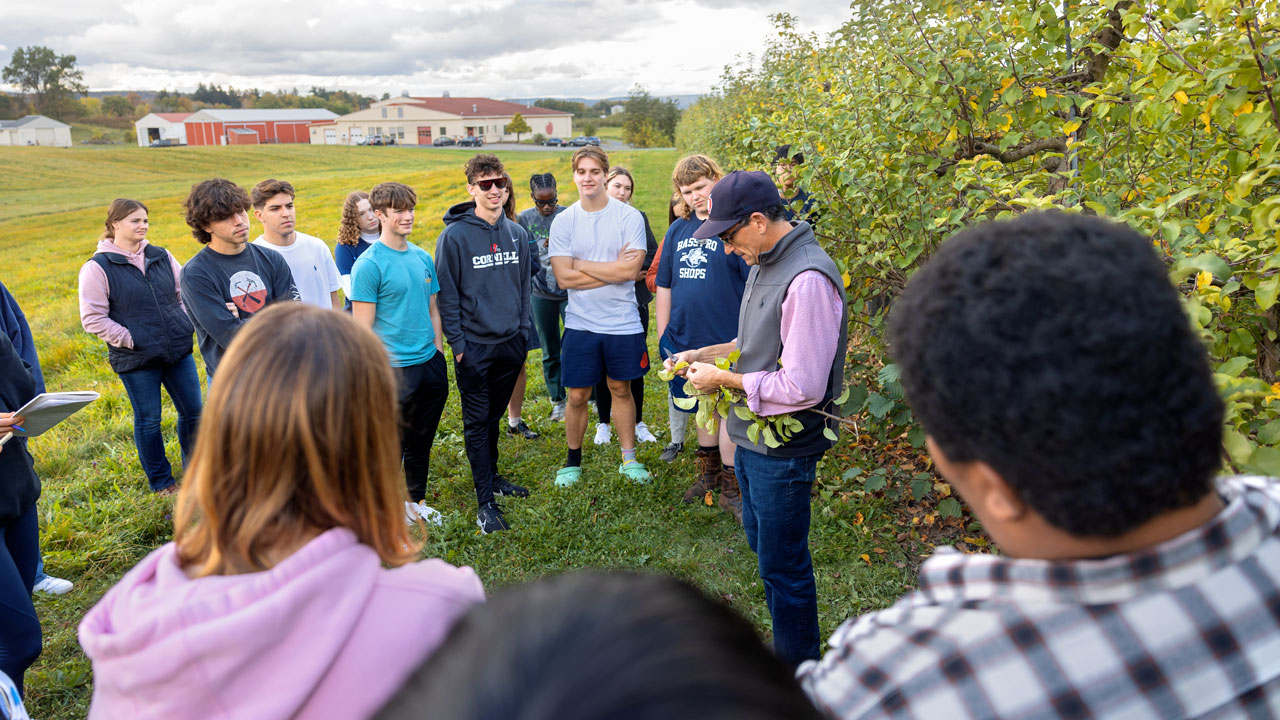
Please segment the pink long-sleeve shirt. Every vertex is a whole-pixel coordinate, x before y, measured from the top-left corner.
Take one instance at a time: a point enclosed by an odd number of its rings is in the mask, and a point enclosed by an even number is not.
[[[129,330],[109,318],[109,288],[106,273],[95,261],[89,260],[82,267],[79,274],[79,307],[82,326],[88,332],[99,337],[112,346],[133,349],[133,340]],[[134,253],[127,253],[108,239],[98,241],[97,252],[121,254],[134,266],[145,273],[145,262],[144,251],[148,243],[144,239]],[[181,264],[166,250],[174,277],[175,290],[181,307],[180,282]]]
[[[782,337],[781,370],[746,373],[742,379],[749,409],[759,416],[773,416],[813,407],[821,401],[825,393],[831,366],[836,355],[843,304],[838,290],[825,275],[814,269],[799,274],[792,280],[782,305],[781,332]]]

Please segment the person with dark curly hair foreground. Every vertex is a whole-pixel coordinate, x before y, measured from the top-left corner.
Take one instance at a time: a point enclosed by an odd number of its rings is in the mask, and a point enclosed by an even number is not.
[[[194,185],[184,204],[186,220],[196,240],[206,246],[182,268],[180,286],[182,302],[193,323],[210,384],[219,360],[240,328],[252,315],[278,300],[301,300],[288,265],[281,254],[248,243],[250,199],[247,192],[228,179],[214,178]]]
[[[943,547],[920,568],[920,588],[890,608],[847,621],[836,631],[825,659],[802,666],[798,677],[821,710],[838,718],[925,717],[1271,717],[1280,711],[1280,484],[1267,477],[1214,477],[1221,466],[1222,407],[1206,359],[1161,261],[1146,240],[1122,224],[1076,215],[1039,213],[968,229],[946,242],[910,282],[891,313],[889,339],[908,400],[927,433],[927,448],[943,476],[966,501],[1002,554],[965,555]]]
[[[584,573],[550,578],[500,592],[483,605],[474,605],[454,627],[441,647],[404,681],[402,688],[374,718],[378,720],[405,720],[430,717],[459,720],[661,720],[692,717],[701,720],[818,720],[820,716],[800,690],[786,664],[769,652],[748,623],[731,610],[677,579],[658,575]]]

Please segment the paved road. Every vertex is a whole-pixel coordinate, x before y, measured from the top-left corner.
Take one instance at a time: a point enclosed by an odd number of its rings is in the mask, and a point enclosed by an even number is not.
[[[574,152],[577,148],[572,147],[553,147],[538,145],[507,143],[484,144],[483,148],[492,151],[556,152]],[[602,142],[602,149],[612,152],[632,149],[630,145],[617,141],[606,140]],[[444,147],[435,147],[432,149],[475,151],[477,148],[450,146]],[[432,147],[430,146],[417,146],[421,147]]]

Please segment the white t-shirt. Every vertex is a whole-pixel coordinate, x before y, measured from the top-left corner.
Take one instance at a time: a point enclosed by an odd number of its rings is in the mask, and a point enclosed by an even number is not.
[[[623,249],[646,249],[643,217],[636,209],[610,197],[605,208],[596,212],[583,211],[578,201],[556,216],[550,227],[548,257],[562,256],[597,262],[615,262]],[[629,335],[643,332],[637,307],[634,281],[628,280],[591,289],[569,289],[565,318],[565,328],[611,335]]]
[[[319,238],[295,231],[295,240],[290,246],[275,246],[263,236],[256,238],[252,244],[279,252],[284,258],[289,267],[302,302],[326,309],[333,309],[331,293],[341,288],[341,283],[335,262],[326,244]]]

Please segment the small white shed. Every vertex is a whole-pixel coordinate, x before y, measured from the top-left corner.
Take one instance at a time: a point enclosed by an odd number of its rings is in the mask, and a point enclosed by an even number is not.
[[[28,115],[16,120],[0,120],[0,146],[36,146],[71,147],[71,126],[48,117],[40,115]]]
[[[135,122],[138,143],[139,147],[146,147],[162,142],[169,145],[187,145],[186,128],[184,121],[193,113],[149,113]]]

